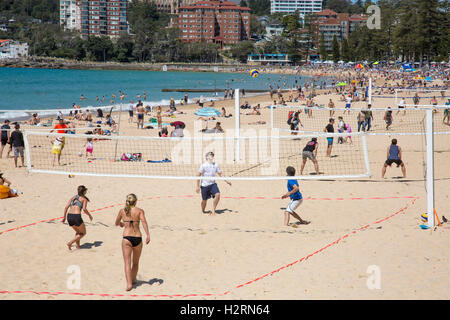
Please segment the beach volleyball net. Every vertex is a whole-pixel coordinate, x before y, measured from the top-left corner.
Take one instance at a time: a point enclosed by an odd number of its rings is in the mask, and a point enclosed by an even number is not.
[[[302,134],[306,133],[323,132],[331,117],[335,120],[334,126],[335,132],[338,132],[339,116],[343,117],[343,121],[346,125],[346,131],[356,132],[365,130],[369,135],[384,134],[411,135],[416,134],[423,135],[425,131],[426,108],[390,108],[391,113],[389,117],[386,113],[390,109],[371,108],[369,113],[367,113],[370,120],[365,119],[366,112],[370,109],[351,108],[349,114],[348,109],[340,108],[324,108],[316,107],[308,108],[301,106],[278,106],[271,109],[271,128],[283,132],[298,132]],[[435,134],[450,134],[450,121],[445,107],[435,107],[435,114],[433,120]],[[294,114],[299,111],[299,119],[298,130],[287,122],[290,116]],[[359,120],[364,119],[364,123],[358,120],[358,115],[361,113]],[[310,113],[308,116],[308,109],[310,109]]]
[[[432,99],[435,98],[437,105],[444,105],[450,98],[450,90],[442,88],[443,89],[423,88],[413,88],[409,89],[395,89],[395,97],[394,103],[396,107],[400,102],[403,99],[405,103],[405,106],[411,106],[416,107],[424,106],[433,105]]]
[[[296,177],[304,179],[359,178],[370,177],[370,172],[366,140],[364,135],[358,133],[346,134],[322,134],[291,136],[284,137],[278,136],[229,137],[224,134],[220,136],[172,138],[111,136],[79,135],[37,132],[26,131],[24,135],[28,171],[33,172],[74,175],[167,179],[201,179],[198,175],[200,165],[205,162],[205,154],[210,151],[215,152],[215,161],[220,165],[224,177],[216,177],[215,180],[279,180],[286,179],[286,166],[292,166],[297,169]],[[316,137],[319,144],[317,155],[320,175],[316,175],[312,161],[308,159],[302,176],[300,173],[303,157],[302,151],[312,137]],[[328,138],[333,138],[335,144],[332,158],[324,156]],[[53,151],[56,138],[64,138],[64,145],[60,154],[60,165],[57,159],[58,150]],[[88,152],[87,139],[92,139],[92,153]],[[350,140],[351,136],[351,143],[338,144],[339,138]]]

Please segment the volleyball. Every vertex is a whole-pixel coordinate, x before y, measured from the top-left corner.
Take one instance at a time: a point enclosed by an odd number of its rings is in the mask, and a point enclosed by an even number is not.
[[[78,156],[81,157],[82,157],[82,152],[78,152]]]
[[[259,70],[255,69],[252,69],[250,72],[251,77],[255,77],[254,78],[258,77],[259,74]]]
[[[421,219],[423,222],[427,222],[428,221],[428,217],[427,213],[422,213],[421,215]]]

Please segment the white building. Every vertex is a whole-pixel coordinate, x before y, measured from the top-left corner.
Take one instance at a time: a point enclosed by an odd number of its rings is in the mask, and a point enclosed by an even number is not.
[[[70,30],[81,31],[81,0],[60,0],[60,25],[64,26],[64,30]]]
[[[270,14],[279,13],[291,14],[298,10],[301,16],[303,16],[309,13],[313,13],[322,11],[322,0],[271,0]]]
[[[28,45],[27,43],[23,43],[15,42],[11,40],[7,39],[9,40],[0,40],[0,59],[11,59],[24,58],[28,57]]]
[[[270,41],[274,36],[281,36],[284,29],[281,23],[273,23],[271,24],[267,24],[265,28],[266,30],[265,36],[264,34],[265,39]]]

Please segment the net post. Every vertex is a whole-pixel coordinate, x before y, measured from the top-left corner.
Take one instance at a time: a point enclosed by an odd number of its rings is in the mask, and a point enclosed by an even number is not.
[[[369,104],[372,104],[372,78],[369,78],[369,88],[368,92],[369,98]]]
[[[240,100],[239,93],[240,95],[239,89],[235,89],[235,161],[239,161],[240,159]]]
[[[427,122],[426,131],[426,136],[427,148],[426,152],[427,162],[427,205],[428,225],[430,228],[434,227],[434,137],[433,130],[434,132],[433,123],[433,109],[426,109],[426,124]]]
[[[369,158],[368,149],[367,144],[366,133],[364,132],[361,137],[362,143],[363,153],[365,166],[366,168],[366,173],[368,177],[369,177],[373,176],[371,174]]]
[[[396,89],[398,88],[394,89],[395,93],[395,105],[398,106],[398,89]]]
[[[32,168],[31,166],[30,149],[28,139],[28,132],[26,131],[24,131],[24,136],[25,152],[25,156],[27,163],[27,170],[29,173]]]
[[[122,106],[122,102],[121,100],[119,114],[118,127],[117,131],[118,131],[117,135],[121,134],[120,133],[120,124],[121,120]],[[118,140],[116,140],[114,155],[114,161],[116,161],[117,153]]]
[[[271,130],[275,129],[274,128],[274,123],[273,125],[274,118],[273,120],[274,112],[273,113],[274,106],[271,106],[270,111],[270,116]]]

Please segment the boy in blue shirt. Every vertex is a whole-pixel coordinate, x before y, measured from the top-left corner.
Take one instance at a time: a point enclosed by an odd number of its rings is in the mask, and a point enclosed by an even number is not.
[[[299,182],[295,179],[289,179],[287,182],[287,186],[288,192],[280,197],[283,199],[290,197],[290,201],[285,210],[284,215],[285,213],[284,225],[288,227],[289,223],[290,215],[291,215],[295,218],[300,221],[300,224],[309,224],[310,222],[302,219],[294,210],[301,204],[303,200],[302,195],[299,190]],[[295,176],[295,168],[289,166],[285,169],[288,176]],[[292,227],[297,227],[297,225],[293,223]]]

